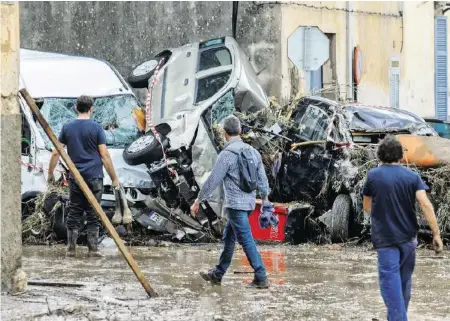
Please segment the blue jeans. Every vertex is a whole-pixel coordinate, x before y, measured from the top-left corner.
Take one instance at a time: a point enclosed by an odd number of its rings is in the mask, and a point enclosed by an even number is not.
[[[224,274],[225,274],[231,263],[234,251],[236,239],[242,247],[252,268],[255,270],[255,280],[264,281],[267,279],[266,270],[256,246],[256,244],[252,236],[248,217],[250,213],[247,211],[227,209],[228,215],[228,220],[224,230],[223,238],[224,246],[223,250],[220,256],[219,263],[215,268],[213,272],[215,277],[221,280]]]
[[[378,256],[378,262],[379,282],[381,293],[387,309],[387,315],[388,321],[407,321],[407,311],[411,295],[411,278],[414,270],[417,244],[417,240],[389,247],[381,248],[377,248]]]

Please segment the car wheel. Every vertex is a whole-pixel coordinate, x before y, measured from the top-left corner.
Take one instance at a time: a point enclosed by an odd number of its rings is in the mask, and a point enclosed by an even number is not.
[[[301,205],[296,208],[291,209],[289,212],[284,229],[285,238],[285,242],[294,245],[305,243],[309,241],[314,241],[320,233],[316,224],[313,224],[309,217],[314,213],[314,208],[309,205]]]
[[[331,212],[331,223],[328,227],[331,234],[331,241],[337,243],[342,242],[348,239],[349,235],[350,214],[352,205],[351,197],[349,195],[341,194],[336,197],[336,198],[333,204]]]
[[[123,154],[124,161],[129,165],[138,165],[146,163],[149,163],[161,160],[163,157],[163,148],[166,148],[168,144],[167,137],[166,139],[164,135],[160,134],[160,136],[163,147],[161,145],[155,137],[151,131],[146,134],[147,135],[142,136],[137,139],[124,149]]]
[[[148,88],[149,83],[149,79],[153,76],[157,66],[161,59],[164,58],[164,60],[160,68],[165,64],[170,57],[170,52],[165,52],[150,60],[141,63],[132,69],[132,71],[128,79],[129,84],[134,88]]]

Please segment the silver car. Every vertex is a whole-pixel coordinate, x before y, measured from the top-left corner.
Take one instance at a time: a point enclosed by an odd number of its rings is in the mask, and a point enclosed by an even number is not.
[[[258,81],[256,73],[236,41],[230,37],[188,44],[179,48],[164,50],[153,58],[137,66],[127,80],[135,89],[148,87],[151,98],[150,116],[161,137],[161,143],[156,140],[146,124],[146,134],[129,145],[124,151],[124,160],[131,165],[146,164],[157,190],[155,194],[158,202],[162,200],[163,204],[155,205],[156,200],[152,200],[150,205],[158,214],[175,210],[188,214],[189,205],[209,175],[216,161],[219,150],[216,127],[225,117],[235,112],[255,112],[268,106],[269,102],[267,96]],[[209,201],[210,212],[204,216],[212,223],[216,214],[222,217],[222,191],[216,190]],[[193,191],[180,196],[179,189]],[[201,214],[197,219],[204,225]]]

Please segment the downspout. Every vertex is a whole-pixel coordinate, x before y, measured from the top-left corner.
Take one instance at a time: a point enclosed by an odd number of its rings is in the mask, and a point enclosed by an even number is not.
[[[353,49],[352,32],[353,30],[351,20],[351,12],[350,14],[351,6],[351,2],[347,0],[346,5],[346,31],[347,59],[346,84],[347,83],[346,89],[347,95],[347,100],[353,100],[353,62],[352,64],[353,56]]]
[[[237,1],[233,1],[232,6],[232,35],[235,40],[237,37],[237,31],[236,27],[237,23],[238,7],[239,2]]]

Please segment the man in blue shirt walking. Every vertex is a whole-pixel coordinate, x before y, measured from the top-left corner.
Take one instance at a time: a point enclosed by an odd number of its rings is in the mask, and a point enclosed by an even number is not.
[[[93,109],[94,99],[88,96],[80,96],[77,100],[76,109],[78,113],[78,118],[68,123],[64,124],[59,136],[59,140],[62,145],[67,147],[67,152],[86,183],[96,198],[99,203],[103,192],[103,165],[112,180],[112,186],[118,186],[119,182],[116,174],[113,165],[110,155],[106,146],[106,139],[104,131],[100,124],[95,121],[90,119]],[[82,219],[85,211],[87,224],[86,223],[87,240],[89,251],[89,256],[98,257],[102,256],[98,249],[98,241],[100,222],[94,210],[71,175],[69,178],[69,213],[67,221],[67,256],[76,256],[76,245],[80,228],[82,227]],[[48,180],[51,184],[54,180],[54,170],[58,162],[60,156],[57,150],[55,149],[50,160]]]
[[[381,163],[378,167],[369,171],[363,192],[364,211],[371,213],[371,228],[372,242],[378,253],[378,261],[379,283],[381,294],[387,308],[387,317],[389,321],[407,321],[407,310],[411,295],[411,279],[415,265],[418,225],[416,213],[416,200],[420,205],[425,217],[433,233],[433,243],[436,253],[442,252],[443,245],[433,207],[426,194],[427,187],[418,174],[400,165],[400,161],[403,157],[403,148],[399,141],[393,136],[388,136],[380,144],[378,150],[378,157]]]
[[[258,288],[268,288],[268,284],[265,267],[262,261],[251,232],[248,216],[254,210],[256,198],[255,192],[246,193],[237,184],[240,180],[240,172],[238,162],[238,155],[226,148],[232,146],[233,149],[248,148],[252,151],[252,159],[257,168],[257,184],[260,195],[264,202],[268,202],[269,189],[267,177],[262,162],[260,154],[253,148],[240,139],[241,127],[239,119],[234,116],[229,116],[223,121],[223,126],[227,143],[223,151],[219,155],[216,163],[211,174],[204,185],[191,209],[193,215],[197,214],[200,203],[206,200],[221,183],[223,183],[225,198],[224,206],[227,212],[228,220],[223,233],[224,248],[220,256],[219,264],[207,273],[199,273],[205,280],[215,284],[220,284],[223,276],[226,272],[231,263],[234,252],[236,239],[241,245],[249,262],[255,272],[254,280],[248,286]]]

